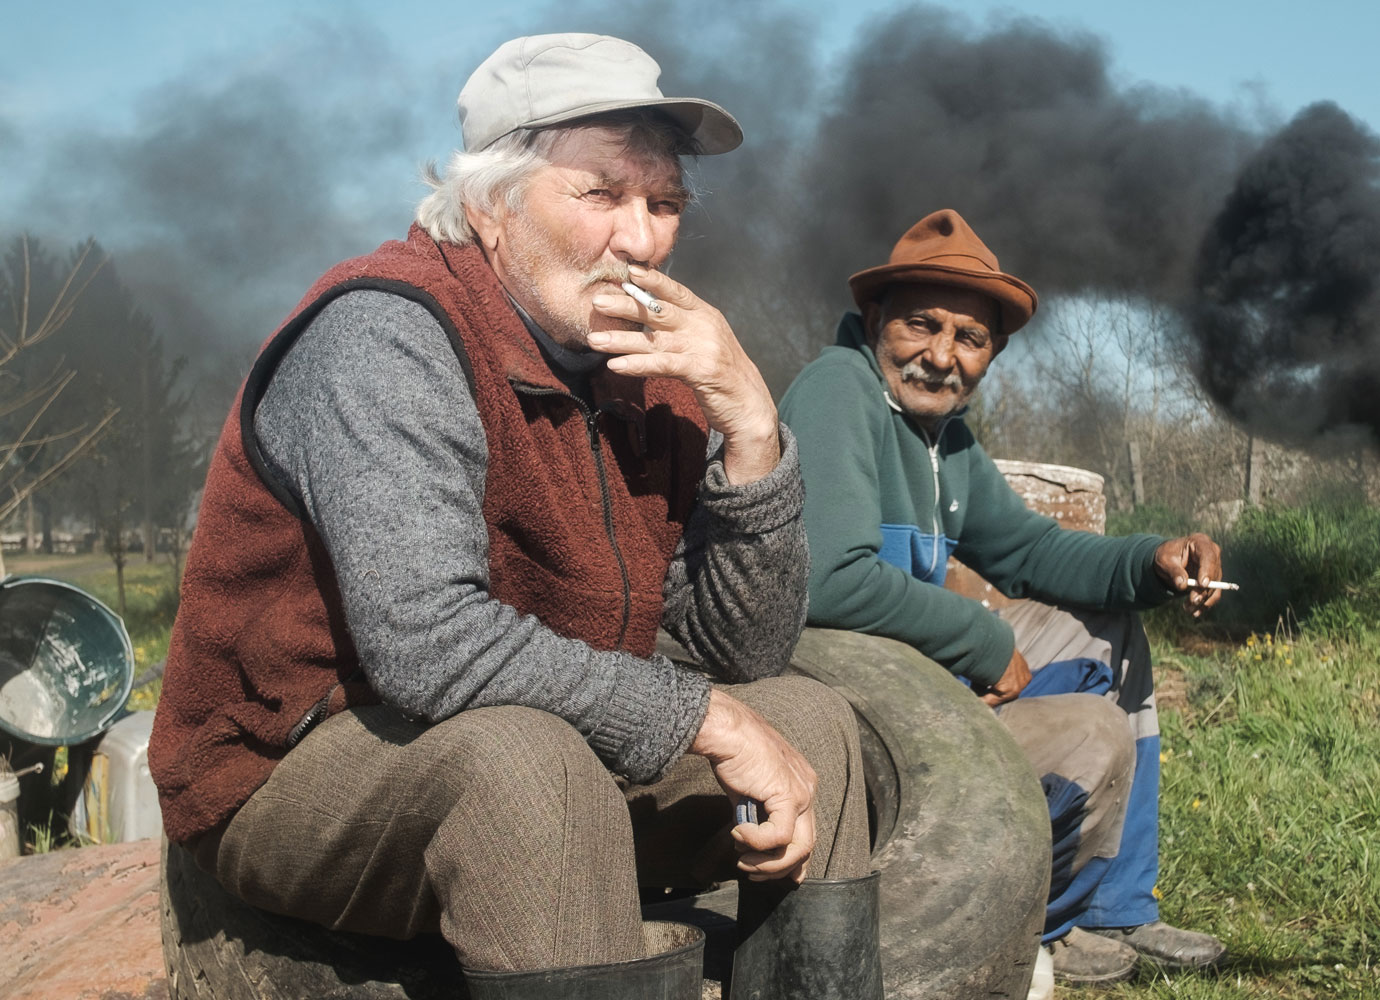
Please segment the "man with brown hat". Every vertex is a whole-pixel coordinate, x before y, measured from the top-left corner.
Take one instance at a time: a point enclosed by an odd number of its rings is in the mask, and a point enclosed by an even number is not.
[[[942,665],[996,709],[1041,776],[1053,824],[1053,869],[1044,940],[1052,952],[1056,977],[1071,982],[1107,982],[1130,975],[1138,953],[1173,966],[1201,966],[1218,960],[1225,949],[1215,938],[1161,923],[1156,900],[1159,741],[1148,646],[1134,612],[1184,593],[1195,616],[1215,604],[1221,593],[1203,585],[1220,577],[1220,549],[1204,534],[1169,540],[1147,535],[1113,538],[1059,529],[1057,522],[1027,509],[962,422],[964,408],[997,354],[1035,312],[1037,295],[1026,283],[1000,270],[997,259],[956,212],[945,209],[923,218],[898,241],[888,263],[853,274],[849,284],[860,312],[844,316],[835,343],[802,371],[782,400],[781,413],[798,438],[806,490],[805,518],[811,550],[809,623],[876,634],[907,642]],[[951,553],[1017,602],[998,613],[942,587]]]
[[[327,271],[263,348],[224,429],[209,471],[149,752],[168,837],[243,901],[339,929],[402,938],[437,930],[453,945],[475,998],[699,998],[702,934],[641,921],[638,887],[693,887],[741,876],[740,898],[753,917],[734,965],[734,995],[842,997],[881,1000],[876,904],[856,722],[847,701],[817,682],[781,674],[803,626],[806,554],[796,449],[760,376],[719,311],[662,272],[689,198],[681,158],[730,151],[742,140],[737,122],[713,102],[662,95],[657,63],[635,45],[609,36],[563,33],[505,43],[474,72],[459,98],[465,146],[436,177],[407,237]],[[655,652],[663,626],[705,665],[702,673]],[[811,961],[780,971],[774,946],[805,935]]]

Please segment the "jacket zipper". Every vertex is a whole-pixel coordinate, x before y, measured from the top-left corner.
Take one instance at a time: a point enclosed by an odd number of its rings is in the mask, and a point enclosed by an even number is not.
[[[605,529],[619,569],[623,592],[622,620],[615,648],[622,650],[630,620],[631,594],[630,577],[616,537],[611,498],[597,427],[598,411],[594,411],[579,397],[569,392],[546,387],[540,387],[514,381],[510,383],[516,391],[532,396],[557,396],[569,399],[577,406],[583,417],[586,426],[589,444],[594,458],[600,490]]]
[[[286,741],[288,749],[295,748],[305,736],[328,717],[330,702],[336,691],[342,689],[343,683],[361,681],[365,677],[362,666],[343,682],[338,681],[326,694],[309,708],[289,732]]]
[[[934,488],[934,506],[932,512],[933,541],[928,575],[932,576],[935,571],[939,552],[938,543],[942,536],[941,531],[940,511],[942,504],[939,470],[938,451],[939,442],[949,418],[945,418],[939,425],[932,443],[928,432],[917,423],[916,427],[920,432],[925,442],[931,465]]]

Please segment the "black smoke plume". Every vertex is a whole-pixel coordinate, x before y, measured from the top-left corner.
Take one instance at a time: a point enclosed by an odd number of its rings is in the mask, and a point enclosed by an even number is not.
[[[720,35],[692,53],[667,53],[666,39],[675,35],[675,12],[656,4],[649,22],[621,26],[663,62],[664,79],[683,92],[706,93],[742,116],[747,137],[743,149],[701,164],[709,194],[691,237],[677,253],[678,274],[715,295],[778,390],[830,339],[841,311],[852,306],[845,280],[850,273],[885,261],[895,241],[914,221],[939,208],[958,209],[1012,272],[1031,282],[1045,299],[1087,293],[1176,302],[1191,288],[1194,251],[1259,137],[1235,116],[1185,92],[1117,83],[1103,42],[1092,35],[1060,31],[1032,18],[1005,18],[982,25],[939,6],[909,5],[864,27],[835,63],[822,60],[794,11],[757,12],[749,23],[726,14]]]
[[[404,232],[412,201],[421,192],[417,177],[421,101],[403,98],[416,75],[399,55],[364,30],[312,24],[309,41],[255,52],[236,66],[201,66],[143,94],[128,125],[99,122],[28,150],[41,169],[26,171],[34,180],[0,230],[29,230],[55,248],[93,235],[108,249],[142,310],[149,314],[172,356],[185,356],[205,423],[216,428],[255,350],[325,267]],[[398,100],[381,100],[380,93],[398,94]]]
[[[67,141],[45,147],[0,128],[0,158],[44,164],[4,224],[74,241],[93,234],[116,255],[122,274],[175,353],[191,356],[190,372],[212,368],[232,387],[257,346],[326,266],[404,233],[420,188],[415,168],[459,143],[452,101],[469,70],[511,33],[598,30],[635,40],[661,61],[666,92],[716,99],[741,118],[748,138],[740,151],[702,161],[703,205],[686,221],[674,273],[723,309],[778,393],[828,340],[848,299],[847,275],[885,260],[896,238],[918,218],[940,207],[960,210],[1010,271],[1030,281],[1045,299],[1090,292],[1180,304],[1192,298],[1197,249],[1261,136],[1238,117],[1185,92],[1120,83],[1101,39],[1017,16],[980,23],[938,6],[907,5],[864,26],[848,44],[826,51],[823,27],[786,4],[644,2],[609,5],[601,0],[515,16],[501,37],[467,39],[471,49],[436,58],[395,51],[365,28],[313,23],[308,44],[285,42],[246,56],[238,68],[203,67],[148,94],[130,129],[75,128]],[[209,409],[223,411],[225,400],[205,395]]]
[[[1319,103],[1305,109],[1251,158],[1205,238],[1199,254],[1194,301],[1188,308],[1189,324],[1200,352],[1200,379],[1215,400],[1249,426],[1278,439],[1298,439],[1351,425],[1365,426],[1380,441],[1380,140],[1331,103]]]

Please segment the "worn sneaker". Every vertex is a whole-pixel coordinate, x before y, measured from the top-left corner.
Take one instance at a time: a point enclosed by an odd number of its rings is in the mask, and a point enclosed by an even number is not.
[[[1169,968],[1199,968],[1217,964],[1227,950],[1222,942],[1209,934],[1180,929],[1158,920],[1133,927],[1088,929],[1093,933],[1129,946],[1139,954]]]
[[[1068,934],[1046,946],[1052,954],[1054,980],[1069,983],[1107,983],[1129,978],[1137,960],[1137,952],[1119,941],[1096,935],[1075,927]]]

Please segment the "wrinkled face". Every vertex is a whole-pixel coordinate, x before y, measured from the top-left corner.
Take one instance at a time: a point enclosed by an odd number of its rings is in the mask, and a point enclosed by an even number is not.
[[[865,329],[893,399],[926,429],[933,431],[941,420],[965,406],[1003,343],[999,333],[999,309],[995,301],[979,293],[954,287],[920,284],[892,285],[879,301],[868,303],[864,310]]]
[[[636,324],[603,316],[592,309],[591,298],[626,281],[629,262],[657,268],[670,256],[688,197],[677,160],[636,157],[624,151],[619,133],[594,127],[571,131],[555,148],[551,163],[537,169],[526,181],[517,211],[502,206],[494,216],[470,217],[490,262],[507,290],[553,338],[567,347],[583,348],[591,331],[619,328],[639,328]]]

